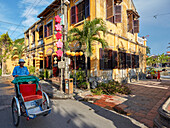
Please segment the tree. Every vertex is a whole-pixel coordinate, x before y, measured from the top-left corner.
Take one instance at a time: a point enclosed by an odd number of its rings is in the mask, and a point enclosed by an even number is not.
[[[9,37],[8,32],[6,33],[1,35],[0,38],[0,47],[1,51],[0,58],[0,63],[2,63],[2,72],[2,76],[5,72],[6,74],[6,68],[4,68],[5,64],[4,66],[3,63],[7,62],[6,61],[10,56],[10,54],[12,50],[13,42],[11,38]]]
[[[163,64],[163,63],[167,63],[170,57],[166,56],[165,55],[164,53],[160,55],[158,55],[157,60],[158,58],[158,63]]]
[[[149,55],[150,53],[151,48],[147,46],[146,49],[146,54]]]
[[[20,60],[22,56],[23,56],[26,49],[26,47],[24,42],[24,38],[20,38],[22,39],[18,39],[14,41],[14,47],[13,45],[14,49],[15,50],[13,50],[11,55],[11,59],[15,56],[13,55],[18,55],[18,57]]]
[[[87,69],[87,57],[93,56],[92,55],[92,43],[95,41],[99,42],[102,46],[102,48],[106,48],[108,44],[107,44],[106,40],[105,40],[101,38],[100,37],[100,32],[104,33],[103,34],[103,36],[105,36],[107,31],[106,25],[104,21],[101,19],[97,19],[97,18],[91,21],[88,21],[84,20],[84,22],[83,29],[74,28],[69,31],[68,34],[66,45],[66,49],[69,49],[70,42],[71,43],[75,41],[78,41],[81,48],[83,44],[84,45],[86,49],[85,50],[86,55],[85,53],[86,58],[85,62],[86,76],[86,82],[88,82]]]
[[[155,62],[154,63],[154,58],[152,57],[147,57],[146,60],[148,66],[152,66]]]

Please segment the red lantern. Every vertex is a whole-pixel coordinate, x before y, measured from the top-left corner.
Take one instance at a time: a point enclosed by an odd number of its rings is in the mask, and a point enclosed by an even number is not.
[[[56,51],[58,57],[61,57],[63,53],[63,50],[62,52],[60,48],[58,51]]]
[[[56,24],[58,25],[55,25],[55,30],[57,31],[61,31],[62,30],[62,26],[60,24]]]
[[[55,34],[57,40],[61,39],[62,34],[58,32],[57,32],[56,36]]]
[[[55,21],[56,23],[60,23],[62,19],[61,19],[59,15],[55,16]]]

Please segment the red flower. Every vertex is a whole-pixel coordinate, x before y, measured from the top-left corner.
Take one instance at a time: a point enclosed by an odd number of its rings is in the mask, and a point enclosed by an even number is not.
[[[56,36],[55,34],[57,40],[61,39],[62,34],[58,32],[57,32]]]

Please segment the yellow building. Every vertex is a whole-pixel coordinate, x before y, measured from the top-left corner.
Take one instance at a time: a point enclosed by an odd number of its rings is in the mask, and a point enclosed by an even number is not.
[[[67,11],[68,21],[67,25],[69,30],[74,27],[80,28],[81,29],[83,25],[83,19],[90,20],[90,21],[96,18],[102,18],[106,23],[108,30],[108,32],[105,38],[108,43],[108,48],[104,50],[102,49],[100,44],[93,42],[93,56],[90,58],[89,65],[91,76],[97,76],[110,78],[118,80],[129,78],[129,71],[133,70],[137,74],[145,71],[146,63],[146,39],[138,37],[139,29],[139,15],[134,5],[132,0],[70,0]],[[33,65],[36,67],[36,71],[39,72],[39,69],[48,69],[52,71],[54,76],[58,76],[59,71],[57,65],[52,62],[54,62],[54,58],[60,61],[60,58],[56,58],[55,52],[57,51],[56,42],[57,42],[54,32],[55,21],[54,17],[57,15],[61,15],[61,11],[62,7],[61,4],[61,0],[56,0],[51,4],[41,13],[38,16],[40,19],[25,32],[25,39],[27,47],[27,61],[29,65]],[[83,56],[77,59],[78,63],[80,64],[79,60],[83,61]],[[75,66],[71,63],[72,68]]]

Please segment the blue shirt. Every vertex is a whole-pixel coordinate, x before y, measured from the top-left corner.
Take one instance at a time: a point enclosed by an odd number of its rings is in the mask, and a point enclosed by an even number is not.
[[[14,69],[12,74],[13,76],[18,75],[20,76],[29,75],[29,71],[28,70],[26,66],[25,68],[25,66],[21,68],[20,66],[16,66]]]

